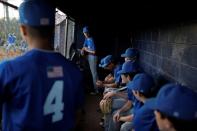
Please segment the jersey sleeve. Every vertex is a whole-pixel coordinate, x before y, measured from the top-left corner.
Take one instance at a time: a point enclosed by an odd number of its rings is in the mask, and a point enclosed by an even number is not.
[[[85,39],[84,42],[83,47],[87,47],[88,45],[87,46],[88,42],[87,44],[87,39]]]
[[[128,99],[131,101],[133,101],[134,95],[133,97],[132,90],[128,88],[127,87]]]

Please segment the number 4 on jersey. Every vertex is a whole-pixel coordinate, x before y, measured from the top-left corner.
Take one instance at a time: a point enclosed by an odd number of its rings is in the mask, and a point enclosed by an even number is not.
[[[59,80],[60,81],[55,81],[46,99],[44,106],[44,115],[52,114],[52,122],[56,122],[62,120],[63,118],[63,114],[62,112],[64,108],[64,104],[62,100],[63,96],[63,81]]]

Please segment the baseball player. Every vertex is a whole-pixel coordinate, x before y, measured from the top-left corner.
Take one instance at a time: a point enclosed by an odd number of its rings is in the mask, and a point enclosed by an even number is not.
[[[15,43],[16,39],[16,36],[13,34],[15,33],[11,34],[10,35],[9,33],[7,42],[8,44],[6,48],[6,52],[9,53],[10,49],[13,48],[16,53]]]
[[[28,49],[28,45],[23,39],[20,43],[20,49],[22,53],[26,52]]]
[[[196,131],[197,129],[197,101],[197,93],[195,92],[191,89],[185,86],[183,86],[179,84],[170,83],[163,86],[160,90],[156,98],[151,101],[150,100],[149,107],[154,110],[154,112],[157,123],[158,126],[160,131]]]
[[[117,130],[119,130],[120,127],[119,126],[118,127],[119,123],[120,114],[124,113],[124,115],[132,114],[131,113],[132,102],[133,103],[135,103],[135,106],[136,108],[141,106],[141,103],[133,99],[133,95],[131,90],[128,89],[128,85],[131,85],[128,83],[131,83],[134,76],[138,73],[138,68],[139,70],[138,64],[135,64],[137,63],[130,61],[128,61],[124,63],[122,67],[122,70],[118,71],[118,74],[120,74],[122,79],[122,82],[127,84],[127,89],[128,95],[123,92],[110,91],[104,95],[104,99],[112,98],[113,99],[112,106],[112,110],[111,114],[109,114],[106,118],[105,123],[105,127],[106,131]],[[113,115],[116,120],[117,121],[113,122]]]
[[[121,58],[122,56],[125,60],[126,61],[133,61],[133,62],[137,60],[139,55],[139,53],[137,49],[133,48],[127,48],[125,51],[125,53],[121,54]]]
[[[146,131],[144,130],[151,131],[159,131],[159,129],[158,129],[154,115],[154,110],[149,108],[150,102],[149,102],[152,98],[150,97],[153,97],[153,90],[154,86],[152,86],[153,80],[150,76],[144,74],[140,74],[142,75],[137,78],[139,78],[139,79],[136,79],[135,83],[141,83],[141,85],[139,84],[135,84],[132,89],[133,94],[135,98],[139,101],[143,103],[143,106],[139,109],[137,111],[134,115],[132,122],[130,125],[133,125],[133,129],[136,131]],[[140,79],[140,77],[141,77],[141,81]]]
[[[93,80],[94,90],[95,91],[90,93],[93,94],[93,95],[98,93],[98,89],[96,85],[96,82],[98,78],[97,71],[97,63],[96,48],[93,38],[90,35],[88,27],[87,26],[83,28],[83,33],[85,37],[85,39],[83,47],[81,50],[82,55],[86,55],[90,68]]]
[[[22,3],[19,8],[20,29],[22,36],[28,43],[30,50],[23,55],[0,64],[0,89],[1,105],[3,112],[3,130],[6,131],[70,131],[74,129],[75,125],[76,112],[81,106],[83,102],[82,82],[82,76],[78,68],[70,62],[63,56],[59,53],[53,51],[53,42],[51,38],[54,38],[55,15],[55,8],[46,2],[33,0],[29,0]]]
[[[106,76],[104,81],[98,80],[97,79],[96,85],[99,87],[105,87],[105,89],[110,89],[117,88],[121,81],[121,78],[119,73],[118,75],[118,71],[120,71],[122,67],[122,65],[121,65],[115,61],[115,60],[112,55],[108,55],[102,59],[101,60],[99,66],[100,67],[101,67],[112,72],[111,74],[110,72],[110,74]]]

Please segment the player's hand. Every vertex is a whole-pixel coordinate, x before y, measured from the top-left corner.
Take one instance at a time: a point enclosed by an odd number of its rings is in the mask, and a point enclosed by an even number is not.
[[[124,123],[124,117],[121,116],[119,119],[119,121],[123,121]]]
[[[103,87],[103,82],[99,80],[97,81],[96,82],[96,86],[99,87]]]
[[[80,50],[83,51],[85,50],[85,47],[84,47]]]
[[[114,122],[119,122],[120,118],[120,111],[119,110],[114,114],[113,119]]]
[[[84,46],[81,50],[81,54],[84,55],[85,55],[85,52],[87,52],[87,48],[85,47]]]
[[[84,53],[84,51],[83,47],[80,51],[80,53],[83,57]]]
[[[104,99],[108,99],[115,95],[115,92],[111,91],[107,93],[106,93],[103,98]]]
[[[89,49],[87,47],[83,47],[82,49],[83,51],[87,51]]]
[[[109,81],[111,78],[112,77],[114,76],[110,73],[110,74],[105,77],[104,81]]]

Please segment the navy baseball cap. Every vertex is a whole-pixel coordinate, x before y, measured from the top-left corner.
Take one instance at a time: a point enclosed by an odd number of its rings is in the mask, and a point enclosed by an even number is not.
[[[53,7],[42,0],[38,1],[39,0],[25,0],[19,7],[19,21],[22,25],[23,24],[31,26],[50,26],[55,25],[55,7]]]
[[[88,27],[86,25],[83,29],[83,33],[88,33],[89,31],[88,32]]]
[[[157,96],[152,102],[151,108],[158,110],[163,113],[167,115],[178,119],[185,120],[192,120],[197,119],[197,93],[187,87],[178,84],[174,84],[172,83],[170,84],[164,85],[159,92]]]
[[[138,73],[140,74],[136,74],[133,79],[131,84],[130,85],[132,89],[140,92],[146,94],[150,93],[152,89],[154,86],[154,82],[153,78],[149,75],[145,73]]]
[[[138,62],[127,61],[129,62],[124,62],[124,64],[122,66],[122,70],[118,71],[118,74],[121,74],[134,72],[138,71],[139,67],[137,63]]]
[[[101,61],[99,65],[99,67],[105,68],[105,67],[113,61],[113,56],[111,55],[109,55],[107,56],[102,59],[101,60]]]
[[[128,48],[128,50],[127,48],[124,54],[121,54],[121,57],[127,57],[131,58],[137,56],[138,54],[138,53],[137,49],[132,48]]]

